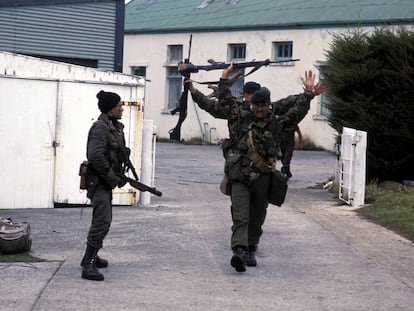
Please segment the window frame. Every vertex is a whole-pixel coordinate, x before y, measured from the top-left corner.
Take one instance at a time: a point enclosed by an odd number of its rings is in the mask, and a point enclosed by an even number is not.
[[[319,97],[318,104],[318,116],[314,116],[314,120],[316,118],[318,119],[327,120],[329,117],[331,113],[330,109],[328,107],[329,101],[327,97],[325,91],[318,96]],[[318,70],[319,74],[319,81],[321,82],[325,80],[326,80],[322,72],[321,67],[322,69],[324,65],[325,66],[326,61],[317,61],[315,65],[315,66]]]
[[[227,57],[229,62],[241,62],[246,61],[246,54],[247,48],[246,43],[230,43],[227,48],[228,50],[228,57]],[[232,93],[236,98],[240,97],[240,95],[242,92],[245,81],[244,75],[245,73],[245,69],[241,69],[241,77],[236,80],[230,88],[230,89]],[[234,74],[235,74],[240,71],[237,70]],[[239,49],[236,52],[235,49]],[[228,77],[231,79],[232,77],[233,76]]]
[[[133,66],[129,67],[131,68],[131,74],[136,76],[140,76],[145,78],[147,73],[147,66]],[[140,71],[144,71],[144,74],[140,74],[143,73],[138,71]]]
[[[165,79],[166,79],[166,95],[167,101],[165,107],[166,110],[169,111],[173,110],[179,106],[179,99],[183,89],[182,82],[182,76],[178,70],[178,63],[183,61],[183,56],[184,46],[181,44],[175,44],[171,45],[167,45],[167,55]]]
[[[293,41],[273,41],[272,44],[272,59],[273,61],[284,60],[288,60],[293,58]],[[279,53],[281,50],[282,48],[282,53]],[[283,50],[287,49],[287,51],[283,51]]]

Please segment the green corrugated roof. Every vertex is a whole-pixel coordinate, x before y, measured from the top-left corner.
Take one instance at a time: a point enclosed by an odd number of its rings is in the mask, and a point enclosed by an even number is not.
[[[326,27],[360,25],[402,24],[414,24],[414,0],[238,0],[213,0],[204,8],[197,8],[208,0],[134,0],[126,5],[125,20],[125,33],[209,31],[218,31],[252,29],[270,29],[308,27]]]

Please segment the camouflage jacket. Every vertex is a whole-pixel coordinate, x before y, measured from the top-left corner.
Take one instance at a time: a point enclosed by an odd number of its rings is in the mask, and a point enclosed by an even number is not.
[[[310,108],[310,103],[314,96],[312,92],[306,92],[296,95],[291,95],[285,98],[272,103],[273,111],[275,114],[279,116],[280,122],[282,126],[282,132],[293,133],[297,125],[301,122],[308,112]]]
[[[199,91],[192,95],[192,100],[202,109],[208,112],[214,117],[219,119],[223,119],[227,120],[230,140],[236,139],[240,134],[239,124],[243,118],[251,113],[249,110],[242,108],[241,103],[237,102],[235,98],[230,94],[232,100],[220,101],[208,97]]]
[[[241,153],[241,180],[251,181],[260,173],[252,164],[251,158],[248,154],[247,140],[250,132],[252,133],[253,143],[258,154],[263,158],[266,163],[274,165],[275,160],[280,158],[280,141],[284,131],[294,130],[296,125],[304,118],[310,107],[310,102],[313,97],[313,93],[306,93],[289,96],[276,102],[272,102],[273,109],[265,119],[261,120],[257,120],[250,111],[241,108],[240,104],[235,100],[231,93],[228,79],[220,79],[218,94],[218,102],[221,108],[221,112],[227,114],[231,143],[230,153]]]

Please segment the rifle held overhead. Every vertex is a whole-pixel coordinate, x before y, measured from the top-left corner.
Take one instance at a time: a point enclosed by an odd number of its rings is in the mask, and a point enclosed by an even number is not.
[[[196,73],[201,70],[207,71],[214,70],[224,69],[231,65],[228,63],[220,62],[216,63],[208,65],[194,65],[190,63],[180,63],[178,67],[179,72],[184,76],[190,73]],[[289,59],[276,61],[272,61],[269,59],[262,61],[257,61],[243,62],[233,63],[233,69],[239,69],[251,67],[259,68],[263,66],[267,66],[270,64],[274,64],[291,62],[295,62],[301,59]]]

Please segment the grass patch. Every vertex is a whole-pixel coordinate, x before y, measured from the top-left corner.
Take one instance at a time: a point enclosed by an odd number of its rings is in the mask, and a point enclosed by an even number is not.
[[[20,253],[16,254],[0,254],[0,262],[43,262],[47,261],[47,260],[32,256],[28,253]]]
[[[394,231],[414,241],[414,187],[406,186],[396,183],[391,182],[378,185],[374,183],[366,186],[366,202],[371,203],[359,209],[358,208],[357,213],[362,216],[366,217],[381,225]]]

